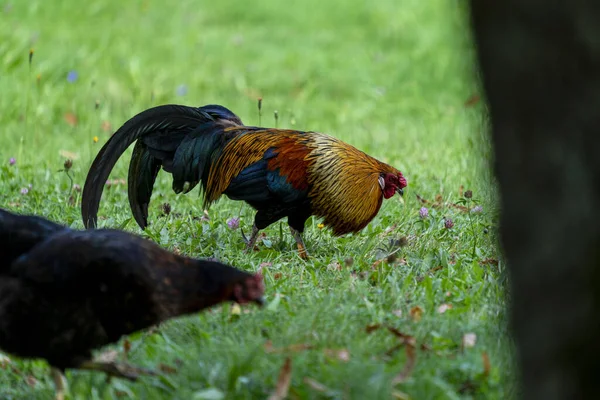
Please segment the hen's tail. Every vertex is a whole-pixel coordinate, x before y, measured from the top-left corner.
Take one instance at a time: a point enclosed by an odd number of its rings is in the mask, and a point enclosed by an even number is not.
[[[242,125],[241,120],[232,112],[226,108],[218,105],[209,105],[197,108],[179,105],[163,105],[148,109],[136,115],[119,128],[100,150],[89,170],[82,195],[82,217],[85,228],[95,228],[97,223],[97,214],[104,185],[114,165],[127,148],[136,140],[128,173],[128,196],[133,215],[139,226],[143,229],[147,226],[148,205],[156,176],[161,167],[173,175],[173,190],[179,193],[189,191],[198,183],[211,150],[211,145],[215,140],[210,133],[221,132],[228,126]]]

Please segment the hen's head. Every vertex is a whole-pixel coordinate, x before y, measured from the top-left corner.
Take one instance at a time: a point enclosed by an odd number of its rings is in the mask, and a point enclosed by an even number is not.
[[[396,192],[401,196],[403,195],[403,190],[407,185],[407,181],[405,177],[398,171],[397,174],[393,173],[384,173],[380,174],[379,179],[379,183],[382,189],[384,198],[387,199],[393,197]]]
[[[233,288],[232,300],[240,304],[244,304],[253,302],[261,306],[265,303],[263,296],[265,288],[262,275],[258,273],[246,278],[240,282],[236,283]]]

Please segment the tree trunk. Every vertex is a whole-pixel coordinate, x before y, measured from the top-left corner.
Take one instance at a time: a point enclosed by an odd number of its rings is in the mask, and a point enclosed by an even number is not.
[[[471,0],[471,14],[485,94],[489,105],[495,156],[495,171],[501,191],[501,238],[511,277],[511,326],[517,346],[522,386],[519,395],[526,399],[600,399],[600,177],[600,2],[556,0]]]

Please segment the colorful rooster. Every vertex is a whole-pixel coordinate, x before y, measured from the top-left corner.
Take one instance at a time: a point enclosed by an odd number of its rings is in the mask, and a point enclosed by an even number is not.
[[[82,216],[85,227],[95,227],[100,200],[104,184],[117,160],[132,143],[136,141],[129,169],[128,184],[129,201],[135,219],[142,230],[147,226],[148,206],[156,176],[161,167],[173,175],[173,191],[187,193],[201,181],[204,192],[204,204],[207,208],[223,194],[234,200],[243,200],[257,211],[250,239],[246,239],[247,249],[253,249],[260,231],[286,216],[301,257],[308,256],[302,237],[305,222],[312,215],[323,218],[324,224],[332,229],[336,236],[360,231],[376,216],[384,199],[390,198],[396,193],[402,195],[407,182],[400,171],[333,137],[321,133],[245,126],[233,112],[219,105],[209,105],[197,108],[178,105],[163,105],[143,111],[126,122],[105,144],[95,159],[87,176],[82,199]]]

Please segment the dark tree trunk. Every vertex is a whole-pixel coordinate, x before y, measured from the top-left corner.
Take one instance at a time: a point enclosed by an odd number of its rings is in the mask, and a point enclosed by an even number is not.
[[[485,92],[490,110],[496,160],[495,167],[502,197],[501,236],[511,275],[511,323],[518,350],[522,386],[520,396],[526,399],[600,399],[600,96],[600,2],[572,0],[471,0],[472,19]]]

